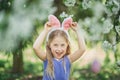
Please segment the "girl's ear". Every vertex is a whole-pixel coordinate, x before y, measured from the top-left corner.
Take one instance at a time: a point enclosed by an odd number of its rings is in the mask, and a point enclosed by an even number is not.
[[[69,17],[65,19],[64,20],[62,23],[62,27],[64,30],[68,30],[71,26],[73,21],[71,17]]]
[[[50,22],[53,27],[60,27],[60,22],[57,18],[57,17],[53,15],[49,15],[48,18],[49,23]]]

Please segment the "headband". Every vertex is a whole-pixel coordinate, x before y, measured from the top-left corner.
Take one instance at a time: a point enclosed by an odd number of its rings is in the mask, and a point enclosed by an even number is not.
[[[58,18],[53,15],[49,15],[48,18],[48,20],[51,24],[53,28],[48,34],[46,40],[47,41],[48,41],[49,35],[50,35],[52,31],[58,30],[62,30],[63,31],[67,34],[69,40],[69,38],[70,38],[68,33],[68,29],[69,29],[72,23],[73,22],[71,17],[65,18],[62,23],[62,24],[59,23],[61,22],[57,19]]]
[[[51,23],[52,27],[58,28],[62,28],[64,30],[68,30],[70,27],[73,21],[71,17],[65,18],[63,22],[62,21],[62,25],[61,26],[60,22],[57,17],[53,15],[49,15],[48,18],[49,22]]]

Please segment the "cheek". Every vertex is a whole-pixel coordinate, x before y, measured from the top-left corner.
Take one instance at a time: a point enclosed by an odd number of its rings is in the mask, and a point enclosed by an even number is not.
[[[62,49],[65,51],[67,51],[67,46]]]
[[[52,47],[51,50],[53,52],[58,48]]]

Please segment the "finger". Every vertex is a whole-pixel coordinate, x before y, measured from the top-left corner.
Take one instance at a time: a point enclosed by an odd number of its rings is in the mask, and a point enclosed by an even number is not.
[[[52,26],[50,22],[48,22],[45,24],[49,27],[51,27]]]
[[[72,25],[74,27],[78,26],[77,25],[77,22],[73,22]]]

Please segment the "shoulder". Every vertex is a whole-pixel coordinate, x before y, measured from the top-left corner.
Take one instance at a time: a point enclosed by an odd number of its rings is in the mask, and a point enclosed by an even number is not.
[[[65,58],[66,62],[71,64],[70,57],[68,54],[66,57],[65,55]]]
[[[43,61],[44,65],[47,65],[48,61],[47,59]]]
[[[67,57],[70,63],[72,63],[71,56],[72,55],[68,55]]]

